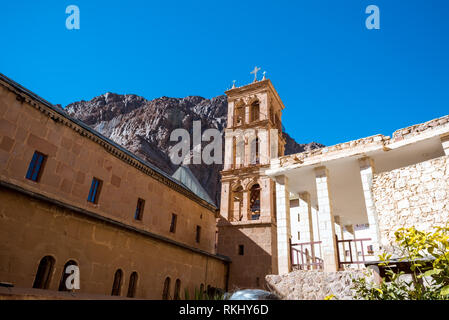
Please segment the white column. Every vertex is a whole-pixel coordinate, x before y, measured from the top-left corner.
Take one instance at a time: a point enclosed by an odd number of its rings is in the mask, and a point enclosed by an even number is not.
[[[276,201],[277,223],[277,237],[278,259],[278,272],[280,275],[289,273],[291,269],[290,240],[291,236],[290,219],[290,203],[288,187],[288,178],[284,176],[276,177]]]
[[[324,167],[315,168],[317,195],[318,199],[320,232],[321,240],[321,247],[324,263],[324,271],[338,271],[337,249],[336,244],[334,218],[332,212],[332,208],[329,190],[328,175],[328,170]]]
[[[447,136],[445,136],[440,138],[442,143],[442,146],[446,156],[449,156],[449,135]]]
[[[374,169],[374,164],[372,159],[367,157],[359,160],[361,178],[364,196],[366,210],[368,219],[369,227],[370,238],[372,239],[374,254],[379,254],[380,236],[377,213],[374,202],[374,198],[372,192],[372,188]]]

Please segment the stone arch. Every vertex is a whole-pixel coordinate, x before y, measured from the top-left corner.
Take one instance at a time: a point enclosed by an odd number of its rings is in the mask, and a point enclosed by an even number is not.
[[[129,280],[128,288],[127,297],[132,298],[134,298],[136,294],[138,281],[139,277],[138,278],[138,273],[135,271],[131,273]]]
[[[169,300],[170,298],[170,285],[171,279],[168,275],[165,279],[164,284],[162,296],[162,300]]]
[[[249,189],[249,203],[250,201],[249,208],[251,220],[258,220],[260,217],[261,208],[260,207],[261,192],[261,188],[259,183],[253,183]]]
[[[33,283],[33,288],[44,289],[48,289],[50,286],[51,280],[54,272],[54,268],[56,261],[56,259],[51,255],[46,255],[40,260],[35,277],[35,279]]]
[[[241,99],[237,100],[236,100],[234,104],[234,113],[233,117],[234,122],[234,126],[239,126],[244,124],[245,122],[245,102]]]
[[[120,296],[123,282],[123,273],[122,269],[117,269],[114,275],[113,285],[111,293],[112,296]]]
[[[70,274],[67,274],[66,272],[66,268],[71,265],[75,265],[79,267],[79,265],[77,261],[73,259],[71,259],[67,261],[63,267],[61,278],[59,286],[58,291],[68,291],[67,287],[66,286],[66,281]]]

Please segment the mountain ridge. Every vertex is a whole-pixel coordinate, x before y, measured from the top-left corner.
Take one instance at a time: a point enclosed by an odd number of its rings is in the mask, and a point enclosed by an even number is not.
[[[192,138],[193,121],[200,121],[202,131],[211,128],[219,130],[223,134],[227,121],[227,96],[222,95],[209,99],[198,96],[189,96],[181,98],[162,97],[150,100],[134,94],[118,94],[107,92],[88,101],[83,100],[69,104],[63,108],[64,112],[77,119],[82,121],[95,130],[167,173],[172,175],[179,166],[172,163],[169,158],[169,149],[178,143],[170,141],[170,135],[173,130],[179,128],[186,129]],[[224,166],[216,164],[209,165],[201,164],[196,165],[190,164],[189,168],[214,201],[219,205],[220,199],[220,172]],[[323,147],[320,143],[313,142],[306,144],[299,144],[285,132],[286,142],[285,155]],[[222,146],[224,153],[224,142]]]

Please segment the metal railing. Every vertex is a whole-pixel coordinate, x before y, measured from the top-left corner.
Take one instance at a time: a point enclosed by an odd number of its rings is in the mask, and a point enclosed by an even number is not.
[[[305,270],[313,270],[323,269],[323,260],[320,258],[315,256],[315,247],[320,245],[322,241],[313,241],[315,242],[295,243],[290,242],[291,256],[291,264],[294,269]]]
[[[339,267],[342,268],[346,265],[357,264],[363,264],[367,262],[366,256],[364,246],[364,242],[371,241],[371,238],[357,239],[344,240],[340,240],[339,241],[337,237],[337,252]],[[341,261],[340,252],[340,245],[344,249],[341,251],[344,255],[344,261]],[[349,252],[349,259],[347,259],[348,255],[346,255],[346,248],[345,244],[348,244]],[[358,248],[361,248],[361,257],[358,253]],[[355,260],[354,257],[353,250],[352,250],[354,244],[355,252]],[[357,245],[360,241],[360,245],[358,247]]]

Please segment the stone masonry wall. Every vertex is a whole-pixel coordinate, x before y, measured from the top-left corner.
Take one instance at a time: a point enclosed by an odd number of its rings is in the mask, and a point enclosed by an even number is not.
[[[351,300],[353,295],[351,288],[352,284],[352,279],[366,276],[363,272],[370,272],[366,270],[342,271],[335,272],[309,271],[298,270],[285,275],[270,275],[266,276],[266,281],[269,288],[285,300],[323,300],[326,296],[333,295],[339,300]]]
[[[438,158],[427,161],[406,167],[375,175],[373,183],[373,191],[376,209],[378,216],[382,248],[389,250],[395,238],[394,233],[398,228],[415,226],[418,230],[431,231],[433,226],[446,224],[449,220],[449,156],[443,156]]]

